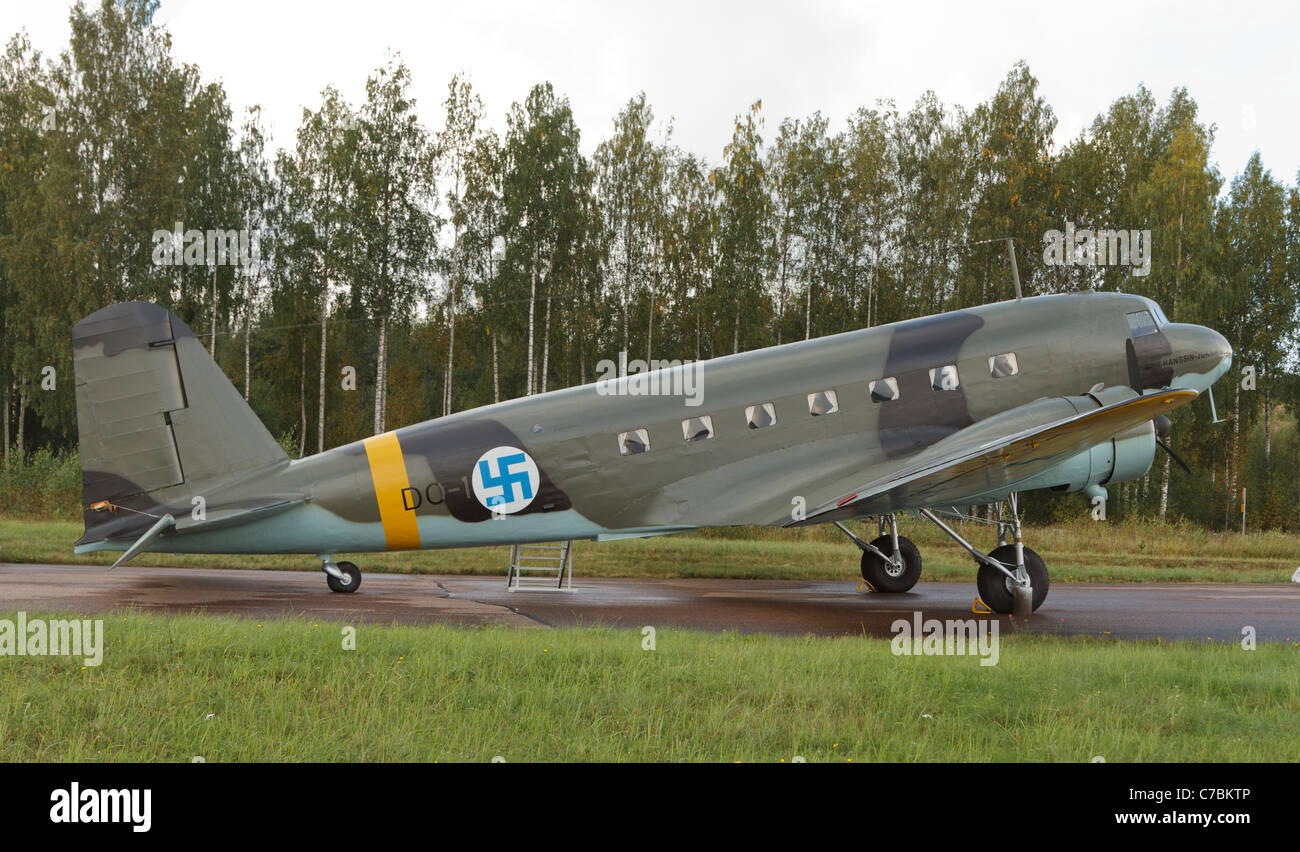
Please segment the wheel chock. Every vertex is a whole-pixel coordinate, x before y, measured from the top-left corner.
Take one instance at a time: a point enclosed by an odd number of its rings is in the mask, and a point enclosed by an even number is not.
[[[866,579],[862,579],[857,587],[856,591],[862,591],[875,592],[874,588]]]
[[[973,601],[972,605],[971,612],[977,614],[992,614],[991,608],[980,598],[976,596]]]

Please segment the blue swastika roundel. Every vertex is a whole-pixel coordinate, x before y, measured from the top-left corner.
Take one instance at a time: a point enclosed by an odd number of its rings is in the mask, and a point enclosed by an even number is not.
[[[538,467],[532,458],[522,449],[508,446],[499,446],[483,454],[475,464],[472,475],[472,485],[475,496],[482,505],[497,513],[510,514],[521,511],[531,503],[537,493],[540,482]]]

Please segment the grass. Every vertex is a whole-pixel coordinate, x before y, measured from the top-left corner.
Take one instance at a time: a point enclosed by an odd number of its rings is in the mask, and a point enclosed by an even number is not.
[[[1285,582],[1300,564],[1300,537],[1277,532],[1253,532],[1245,536],[1208,532],[1194,525],[1164,525],[1150,522],[1100,523],[1082,521],[1045,527],[1026,527],[1026,542],[1046,559],[1054,580],[1092,582]],[[858,551],[832,526],[792,530],[773,528],[735,528],[645,539],[603,543],[581,541],[575,544],[575,572],[580,577],[701,577],[759,579],[843,579],[857,575]],[[0,561],[108,565],[117,554],[72,554],[72,543],[82,534],[79,522],[34,520],[0,516]],[[509,557],[507,547],[348,555],[364,571],[454,574],[504,574]],[[916,540],[925,561],[923,580],[971,580],[975,571],[970,557],[927,522],[907,516],[900,524],[900,532]],[[185,567],[226,567],[318,570],[318,563],[310,556],[224,556],[145,554],[135,559],[136,564]],[[993,548],[990,529],[966,524],[965,535],[985,550]]]
[[[358,625],[355,651],[343,651],[340,625],[291,620],[255,621],[221,617],[124,614],[105,617],[103,664],[93,668],[67,657],[0,657],[0,761],[316,761],[618,761],[953,761],[1192,761],[1300,761],[1300,649],[1269,643],[1249,652],[1234,645],[1135,643],[1003,635],[999,665],[982,667],[974,657],[897,657],[886,640],[757,637],[660,629],[654,651],[643,650],[641,633],[603,628],[546,630]]]

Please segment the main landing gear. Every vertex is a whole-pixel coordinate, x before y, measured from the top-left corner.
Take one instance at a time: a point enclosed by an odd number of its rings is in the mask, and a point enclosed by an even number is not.
[[[994,612],[1026,617],[1039,608],[1047,596],[1049,585],[1048,571],[1042,558],[1023,543],[1018,513],[1018,495],[1013,493],[1003,502],[994,503],[993,518],[987,519],[952,511],[958,519],[995,525],[998,546],[986,555],[979,552],[958,533],[929,509],[919,509],[920,515],[935,524],[973,557],[978,565],[977,584],[980,599]],[[862,552],[861,568],[862,578],[874,593],[899,593],[909,591],[919,579],[922,563],[920,553],[912,541],[898,534],[895,514],[879,516],[879,536],[870,542],[863,540],[838,521],[834,525],[851,538]]]
[[[356,591],[361,583],[361,572],[355,564],[346,561],[335,563],[331,556],[321,555],[322,567],[327,576],[327,584],[331,591],[339,593],[350,593]]]
[[[977,583],[980,598],[994,612],[1026,617],[1039,608],[1047,596],[1049,585],[1049,575],[1043,559],[1035,552],[1024,545],[1018,514],[1018,495],[1012,492],[1005,501],[1010,519],[1004,518],[1003,502],[994,503],[994,518],[988,519],[958,513],[959,519],[996,525],[998,546],[987,555],[980,553],[960,535],[927,508],[919,510],[921,515],[932,522],[972,555],[978,564]]]
[[[898,534],[896,516],[892,514],[879,517],[879,536],[870,542],[864,541],[839,522],[834,525],[847,534],[862,551],[861,566],[861,577],[873,591],[884,593],[901,593],[910,590],[918,580],[922,569],[922,560],[918,549],[912,541]]]

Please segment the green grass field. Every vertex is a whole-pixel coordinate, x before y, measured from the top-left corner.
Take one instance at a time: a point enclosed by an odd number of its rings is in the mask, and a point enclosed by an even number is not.
[[[1249,652],[1235,645],[1135,643],[1003,635],[997,666],[979,666],[977,657],[894,657],[887,640],[779,638],[659,630],[654,651],[643,650],[641,633],[608,629],[532,630],[357,625],[356,651],[343,650],[341,626],[311,621],[117,615],[105,617],[103,664],[94,668],[65,657],[0,657],[0,761],[301,761],[489,761],[792,761],[1089,761],[1298,761],[1300,753],[1300,648],[1274,643]]]
[[[980,666],[976,657],[895,657],[887,640],[760,637],[659,630],[656,651],[643,651],[639,631],[593,628],[554,630],[357,625],[357,650],[344,651],[339,624],[298,620],[257,621],[202,616],[107,615],[104,664],[86,668],[78,658],[0,656],[0,761],[205,760],[546,761],[951,761],[1300,761],[1300,647],[1265,643],[1256,650],[1202,643],[1136,643],[1003,635],[998,666]],[[1280,534],[1218,535],[1192,527],[1084,523],[1026,530],[1031,545],[1045,556],[1057,580],[1284,582],[1300,563],[1300,538]],[[846,579],[856,573],[856,549],[833,528],[737,529],[601,544],[577,543],[578,576],[703,577]],[[0,561],[108,564],[111,554],[71,555],[76,523],[0,519]],[[507,547],[353,557],[367,571],[504,574]],[[901,530],[916,539],[926,559],[925,579],[972,581],[970,558],[927,524],[909,517]],[[319,570],[310,557],[145,556],[138,564]],[[989,532],[966,526],[973,539],[988,544]]]
[[[1081,522],[1026,528],[1026,542],[1046,559],[1054,581],[1112,582],[1285,582],[1300,565],[1300,537],[1272,531],[1245,535],[1210,533],[1191,525]],[[590,577],[675,577],[839,579],[856,576],[859,551],[832,526],[799,529],[739,528],[607,543],[576,542],[575,574]],[[73,555],[72,544],[82,534],[79,523],[0,518],[0,561],[110,565],[116,555],[102,554]],[[460,574],[506,574],[508,547],[383,554],[338,555],[369,571]],[[916,541],[924,557],[924,580],[973,580],[975,566],[968,555],[927,522],[909,516],[900,522],[901,532]],[[178,556],[145,553],[134,564],[162,566],[225,567],[320,570],[315,558],[304,556]],[[964,534],[986,551],[992,549],[992,532],[968,523]],[[875,531],[859,524],[860,534],[873,538]]]

